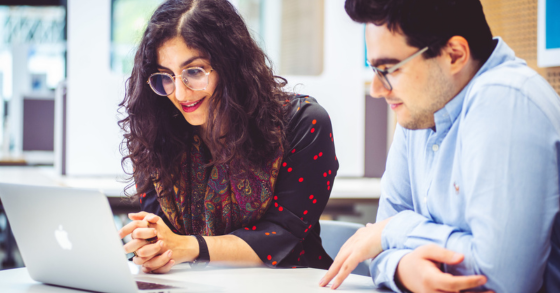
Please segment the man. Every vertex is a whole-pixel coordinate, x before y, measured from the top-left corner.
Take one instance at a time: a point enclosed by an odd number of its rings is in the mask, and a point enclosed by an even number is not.
[[[396,114],[398,124],[382,181],[382,192],[376,224],[369,224],[352,236],[342,248],[320,285],[324,286],[334,279],[331,288],[336,289],[359,262],[374,257],[370,270],[374,283],[396,291],[431,292],[458,292],[463,290],[506,292],[560,292],[560,227],[557,215],[560,203],[560,99],[547,82],[518,58],[502,39],[492,37],[479,0],[346,0],[345,9],[354,21],[366,24],[367,57],[375,73],[371,88],[371,96],[385,99]]]

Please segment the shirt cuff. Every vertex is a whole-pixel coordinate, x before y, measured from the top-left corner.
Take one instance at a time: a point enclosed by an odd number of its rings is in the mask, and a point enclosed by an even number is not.
[[[387,224],[382,232],[381,236],[382,246],[383,250],[398,249],[405,249],[405,242],[408,236],[417,226],[423,222],[428,221],[425,217],[413,211],[409,210],[405,210],[400,212],[391,218],[391,219]]]
[[[395,276],[397,267],[402,257],[413,250],[403,249],[401,250],[391,250],[385,251],[372,260],[370,267],[370,273],[372,277],[374,284],[379,287],[384,287],[389,288],[395,292],[404,293],[397,285],[395,281]]]

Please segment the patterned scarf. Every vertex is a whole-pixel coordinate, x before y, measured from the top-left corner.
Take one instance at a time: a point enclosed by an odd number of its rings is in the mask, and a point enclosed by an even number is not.
[[[283,148],[279,149],[273,159],[260,168],[248,170],[242,178],[231,178],[228,166],[220,165],[205,167],[211,158],[210,151],[196,133],[193,137],[190,153],[185,153],[181,160],[179,179],[174,187],[174,194],[167,196],[160,195],[163,189],[159,183],[154,183],[161,209],[181,235],[191,235],[195,234],[209,236],[227,234],[235,230],[253,223],[260,219],[267,210],[273,198],[274,188],[283,154]]]

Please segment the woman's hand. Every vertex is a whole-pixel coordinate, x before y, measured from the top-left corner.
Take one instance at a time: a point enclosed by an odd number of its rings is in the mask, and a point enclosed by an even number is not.
[[[194,237],[178,235],[172,232],[162,219],[156,215],[144,212],[132,213],[128,215],[132,222],[123,227],[119,232],[119,236],[122,238],[131,233],[133,240],[128,243],[124,246],[127,253],[136,252],[136,256],[133,259],[134,264],[142,265],[142,270],[146,273],[166,273],[172,268],[174,264],[194,260],[198,255],[198,243]],[[155,237],[157,235],[157,242],[151,244],[148,239]]]

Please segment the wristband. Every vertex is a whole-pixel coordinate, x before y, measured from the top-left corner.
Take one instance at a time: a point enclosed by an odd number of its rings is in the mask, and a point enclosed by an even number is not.
[[[206,266],[210,260],[210,258],[208,248],[205,239],[200,235],[191,235],[193,236],[197,239],[199,246],[199,254],[197,258],[193,260],[192,264],[191,262],[191,267],[202,268]]]

